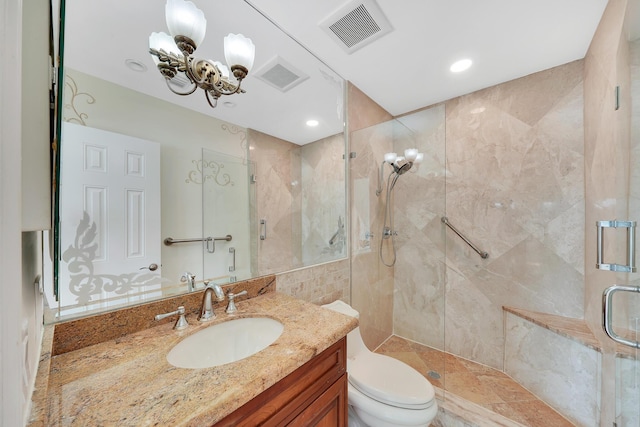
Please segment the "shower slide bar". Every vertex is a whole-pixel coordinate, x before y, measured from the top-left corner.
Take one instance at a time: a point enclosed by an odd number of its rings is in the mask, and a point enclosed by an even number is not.
[[[481,250],[468,239],[458,230],[451,224],[446,216],[441,217],[441,222],[447,226],[453,231],[468,245],[477,253],[479,254],[481,258],[485,259],[489,257],[489,254],[486,252]]]
[[[202,238],[180,239],[175,239],[168,237],[164,239],[164,244],[168,246],[178,243],[206,242],[206,248],[209,253],[215,253],[215,241],[232,241],[232,235],[227,235],[224,237],[208,237]]]

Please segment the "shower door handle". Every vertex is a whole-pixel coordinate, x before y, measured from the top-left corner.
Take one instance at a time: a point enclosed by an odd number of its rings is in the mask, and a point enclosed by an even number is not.
[[[236,268],[236,252],[235,248],[231,247],[230,249],[229,247],[229,253],[233,254],[232,255],[232,264],[229,268],[229,272],[234,272]]]
[[[260,240],[266,240],[267,236],[267,223],[266,219],[260,219],[261,230],[260,235]]]
[[[636,286],[629,286],[615,285],[606,289],[603,293],[603,327],[606,334],[613,340],[621,344],[629,346],[640,350],[640,342],[627,339],[617,335],[613,329],[613,324],[612,302],[613,296],[617,291],[627,292],[640,293],[640,287]]]
[[[636,221],[622,221],[615,220],[611,221],[596,221],[597,231],[597,260],[596,267],[597,269],[617,272],[636,272],[635,259],[635,237]],[[625,265],[610,263],[605,263],[603,260],[603,228],[627,228],[627,264]]]

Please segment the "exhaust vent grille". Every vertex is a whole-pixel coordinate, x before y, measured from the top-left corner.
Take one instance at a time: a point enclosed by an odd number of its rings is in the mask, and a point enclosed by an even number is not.
[[[273,87],[283,92],[285,92],[291,89],[310,77],[280,57],[276,56],[257,71],[255,75],[259,79]]]
[[[350,2],[319,24],[322,29],[348,53],[352,53],[386,34],[392,30],[392,28],[388,20],[374,0],[362,0]]]
[[[328,27],[348,48],[350,48],[372,36],[382,30],[362,3],[357,8],[353,10]]]

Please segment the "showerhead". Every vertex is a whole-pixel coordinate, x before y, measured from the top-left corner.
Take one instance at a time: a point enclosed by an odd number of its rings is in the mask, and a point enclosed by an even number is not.
[[[405,173],[409,170],[410,170],[413,165],[413,162],[408,161],[402,164],[394,164],[394,171],[399,175],[401,175]]]

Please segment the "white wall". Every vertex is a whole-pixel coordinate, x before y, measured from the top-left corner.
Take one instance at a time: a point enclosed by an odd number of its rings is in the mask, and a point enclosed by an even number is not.
[[[20,121],[21,117],[21,30],[22,2],[18,0],[0,0],[0,49],[3,53],[3,60],[0,64],[0,150],[0,334],[0,425],[8,427],[22,425],[24,401],[21,394],[15,392],[21,388],[21,369],[15,369],[22,366],[19,342],[21,302],[21,251],[17,250],[21,243],[21,199],[20,195],[21,183],[21,167],[20,163],[21,139]]]
[[[24,425],[30,410],[29,403],[40,350],[40,339],[42,328],[41,298],[34,285],[34,279],[41,270],[41,263],[38,255],[40,244],[40,232],[22,232],[22,174],[21,154],[23,134],[21,130],[22,114],[22,34],[23,2],[19,0],[0,0],[0,50],[3,54],[3,60],[0,66],[0,163],[0,426],[12,427]],[[44,14],[48,12],[47,1],[39,0],[24,4],[24,17],[32,18],[31,14],[26,12],[27,8]],[[37,121],[46,123],[46,118],[38,116]]]

